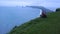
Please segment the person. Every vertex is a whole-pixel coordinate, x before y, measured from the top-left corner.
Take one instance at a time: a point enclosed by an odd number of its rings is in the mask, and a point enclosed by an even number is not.
[[[40,14],[41,18],[47,18],[46,11],[43,11],[42,9],[41,16]]]

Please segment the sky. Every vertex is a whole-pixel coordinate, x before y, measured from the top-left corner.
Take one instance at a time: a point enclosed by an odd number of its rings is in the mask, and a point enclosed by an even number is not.
[[[60,7],[60,0],[0,0],[0,6],[24,6],[28,5],[31,6],[29,5],[39,6],[52,7]]]

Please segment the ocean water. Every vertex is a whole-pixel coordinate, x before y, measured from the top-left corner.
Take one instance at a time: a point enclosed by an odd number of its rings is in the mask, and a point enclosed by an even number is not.
[[[24,7],[0,7],[0,34],[5,34],[10,31],[13,27],[17,25],[18,26],[32,19],[39,17],[39,11],[41,10],[32,8]]]

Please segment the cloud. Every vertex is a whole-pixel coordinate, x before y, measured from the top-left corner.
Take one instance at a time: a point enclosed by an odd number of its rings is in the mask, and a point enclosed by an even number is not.
[[[32,3],[21,1],[0,1],[0,6],[21,6],[30,5]]]
[[[59,3],[60,0],[1,0],[3,1],[0,0],[0,6],[20,6],[33,5],[42,6],[49,7],[53,7],[51,6],[55,7],[59,7],[60,5],[60,1]],[[56,6],[57,5],[59,6]]]
[[[37,5],[40,5],[48,7],[60,7],[60,3],[52,2],[45,2]]]

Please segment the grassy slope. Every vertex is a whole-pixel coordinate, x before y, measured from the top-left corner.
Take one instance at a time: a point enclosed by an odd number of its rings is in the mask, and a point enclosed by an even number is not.
[[[16,27],[18,28],[13,29],[8,33],[11,34],[60,34],[60,12],[56,12],[54,13],[48,14],[48,18],[37,18],[25,23],[26,24],[21,24],[23,25]]]

